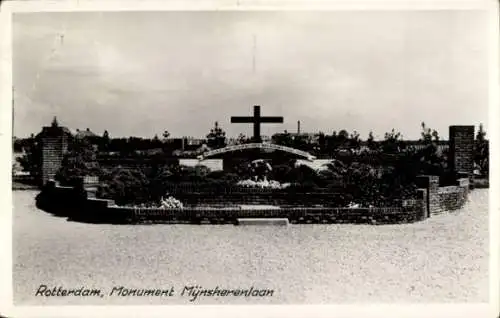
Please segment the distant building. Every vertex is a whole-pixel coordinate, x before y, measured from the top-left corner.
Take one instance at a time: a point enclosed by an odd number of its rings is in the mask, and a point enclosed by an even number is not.
[[[75,129],[77,130],[74,133],[74,138],[77,140],[85,140],[91,144],[92,144],[95,150],[97,150],[100,143],[102,139],[101,136],[98,135],[93,132],[88,128],[84,129],[86,130]]]
[[[261,135],[261,141],[264,142],[270,142],[272,141],[272,137],[265,135]]]
[[[319,139],[320,134],[318,133],[292,133],[293,138],[300,138],[304,140],[308,143],[316,143],[320,140]]]
[[[155,155],[159,155],[163,154],[163,149],[161,148],[151,148],[153,149],[139,150],[135,150],[135,154],[149,156]]]
[[[282,133],[277,133],[273,135],[271,139],[274,141],[279,140],[288,136],[289,137],[293,140],[301,139],[307,143],[318,143],[320,134],[318,133],[303,133],[299,132],[295,133],[290,133],[286,131]]]
[[[194,146],[198,147],[206,143],[208,141],[205,139],[203,139],[191,137],[184,137],[184,142],[185,146]]]
[[[84,129],[86,130],[82,130],[76,129],[75,138],[80,139],[86,138],[91,139],[98,137],[100,137],[94,133],[88,128]]]
[[[169,138],[165,140],[165,143],[169,145],[172,149],[184,151],[185,150],[195,150],[197,149],[207,142],[206,139],[191,137],[183,137],[181,138]]]

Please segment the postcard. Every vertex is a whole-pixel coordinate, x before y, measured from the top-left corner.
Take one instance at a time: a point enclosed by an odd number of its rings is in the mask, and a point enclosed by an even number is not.
[[[103,315],[161,312],[170,315],[356,316],[393,314],[400,317],[457,316],[498,316],[498,167],[498,117],[497,6],[490,2],[438,6],[383,4],[320,6],[293,3],[274,6],[239,2],[190,6],[141,2],[73,2],[66,3],[12,2],[2,7],[2,22],[7,26],[2,43],[2,121],[3,168],[7,179],[3,196],[7,252],[5,306],[6,317],[93,315],[91,309]]]

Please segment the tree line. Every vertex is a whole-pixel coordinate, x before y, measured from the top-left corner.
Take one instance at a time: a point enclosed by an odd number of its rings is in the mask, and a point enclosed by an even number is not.
[[[287,132],[273,136],[273,143],[306,151],[320,157],[335,157],[339,151],[358,151],[363,147],[364,151],[385,154],[396,154],[406,152],[415,152],[414,145],[408,141],[404,140],[401,133],[393,129],[385,133],[383,140],[375,140],[372,131],[364,141],[356,131],[350,133],[345,130],[335,131],[331,134],[319,133],[316,139],[312,140],[306,135],[294,135]],[[153,149],[159,149],[163,155],[170,156],[177,150],[200,147],[200,145],[188,146],[180,139],[171,139],[169,131],[164,131],[161,139],[156,135],[152,138],[129,137],[125,138],[112,138],[107,130],[100,136],[94,136],[86,138],[84,143],[86,147],[93,146],[91,151],[103,153],[115,152],[122,156],[129,156],[141,151],[147,151]],[[29,171],[35,176],[39,174],[41,161],[40,141],[32,134],[29,138],[13,139],[13,148],[14,152],[24,151],[25,155],[17,159],[25,171]],[[425,123],[421,123],[421,136],[418,142],[421,146],[428,148],[428,160],[436,164],[445,165],[447,153],[439,150],[440,137],[437,131],[428,127]],[[489,144],[482,123],[475,137],[474,154],[474,161],[484,175],[489,173]],[[204,140],[209,148],[214,149],[223,147],[227,145],[227,137],[225,131],[216,123]],[[237,143],[246,143],[253,141],[241,133],[236,140]],[[82,149],[82,141],[74,143],[73,149]]]

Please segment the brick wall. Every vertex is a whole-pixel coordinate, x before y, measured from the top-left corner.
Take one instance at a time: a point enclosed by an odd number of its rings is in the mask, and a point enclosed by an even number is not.
[[[449,126],[449,163],[451,168],[457,173],[464,174],[470,176],[473,174],[474,138],[474,126]]]
[[[63,187],[56,185],[53,181],[48,183],[37,200],[41,203],[40,207],[46,210],[54,209],[72,218],[94,222],[128,223],[132,222],[155,221],[171,223],[195,223],[203,221],[214,223],[231,223],[237,218],[287,218],[293,223],[370,223],[374,224],[393,223],[405,223],[419,221],[448,211],[462,208],[466,202],[470,187],[470,182],[468,178],[458,179],[455,186],[439,187],[439,178],[435,176],[419,176],[418,181],[421,187],[418,191],[418,199],[404,200],[401,205],[390,207],[360,208],[352,208],[300,206],[300,202],[295,205],[282,205],[276,202],[277,208],[271,209],[267,208],[243,209],[238,206],[228,206],[230,200],[219,198],[214,199],[214,206],[205,207],[201,206],[188,206],[182,209],[172,210],[157,208],[145,208],[116,206],[113,200],[98,199],[94,198],[91,191],[85,188],[82,177],[81,183],[73,187]],[[298,199],[307,201],[310,206],[310,196],[328,196],[330,193],[303,193],[304,197]],[[237,195],[248,196],[248,193],[237,193]]]
[[[280,206],[280,209],[261,209],[243,210],[239,207],[228,207],[233,198],[240,205],[242,198],[247,197],[250,203],[255,204],[256,198],[252,198],[252,194],[244,193],[234,193],[226,194],[222,197],[212,197],[212,201],[201,194],[191,193],[192,199],[208,204],[218,205],[221,207],[188,207],[176,210],[168,210],[156,208],[118,207],[110,200],[89,199],[94,205],[92,209],[96,209],[95,202],[106,202],[106,207],[111,207],[113,216],[119,218],[125,216],[129,219],[144,220],[161,220],[169,222],[185,221],[189,223],[194,220],[217,218],[226,219],[256,217],[254,218],[287,217],[292,221],[318,223],[395,223],[419,221],[441,213],[462,208],[467,200],[470,189],[470,182],[468,178],[462,178],[456,181],[456,186],[439,187],[439,176],[419,176],[418,181],[420,186],[417,199],[413,200],[404,200],[401,205],[391,207],[357,208],[353,209],[349,208],[300,206],[300,202],[305,199],[310,206],[312,200],[325,196],[324,200],[328,200],[332,193],[307,193],[297,194],[297,204],[292,206],[281,205],[279,196],[273,199],[275,205]],[[269,198],[265,198],[263,204],[269,204]],[[193,198],[199,195],[199,199]],[[269,195],[277,196],[276,193]]]
[[[467,200],[470,189],[470,182],[469,178],[461,178],[456,181],[456,185],[443,187],[439,187],[439,177],[435,176],[419,176],[417,180],[419,186],[426,190],[419,190],[419,192],[424,192],[420,195],[426,202],[426,212],[428,216],[437,215],[446,212],[462,208]]]
[[[449,211],[460,209],[465,203],[467,199],[467,191],[464,187],[456,186],[449,186],[440,188],[437,194],[439,205],[432,211],[434,215],[442,213]]]
[[[100,220],[113,221],[117,223],[136,223],[149,222],[172,223],[235,223],[238,218],[287,218],[293,223],[358,223],[377,224],[400,223],[409,223],[423,220],[425,216],[420,206],[376,208],[360,208],[356,209],[342,208],[285,207],[273,209],[242,209],[238,207],[216,208],[199,208],[168,209],[155,208],[121,207],[115,206],[112,201],[88,199],[91,204],[87,206],[91,214],[98,215]],[[95,213],[98,209],[99,213]]]
[[[235,223],[238,218],[287,218],[293,223],[363,223],[372,224],[407,223],[419,221],[426,218],[424,201],[410,200],[406,202],[405,206],[378,208],[361,208],[293,207],[243,209],[239,207],[191,207],[180,209],[145,208],[116,206],[112,200],[107,200],[91,198],[79,187],[61,187],[50,181],[40,195],[39,200],[45,203],[41,208],[50,211],[56,205],[59,216],[63,213],[73,220],[97,223],[101,222],[112,223],[134,223],[149,222],[172,223]]]

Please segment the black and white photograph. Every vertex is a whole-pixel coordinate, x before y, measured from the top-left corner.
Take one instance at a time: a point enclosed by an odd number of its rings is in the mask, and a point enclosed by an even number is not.
[[[498,126],[491,123],[491,13],[488,9],[454,10],[277,10],[113,10],[12,12],[12,67],[11,100],[2,107],[12,111],[12,125],[7,132],[11,146],[12,238],[12,300],[14,306],[112,305],[295,305],[397,303],[487,304],[492,300],[490,269],[491,239],[490,149]]]

